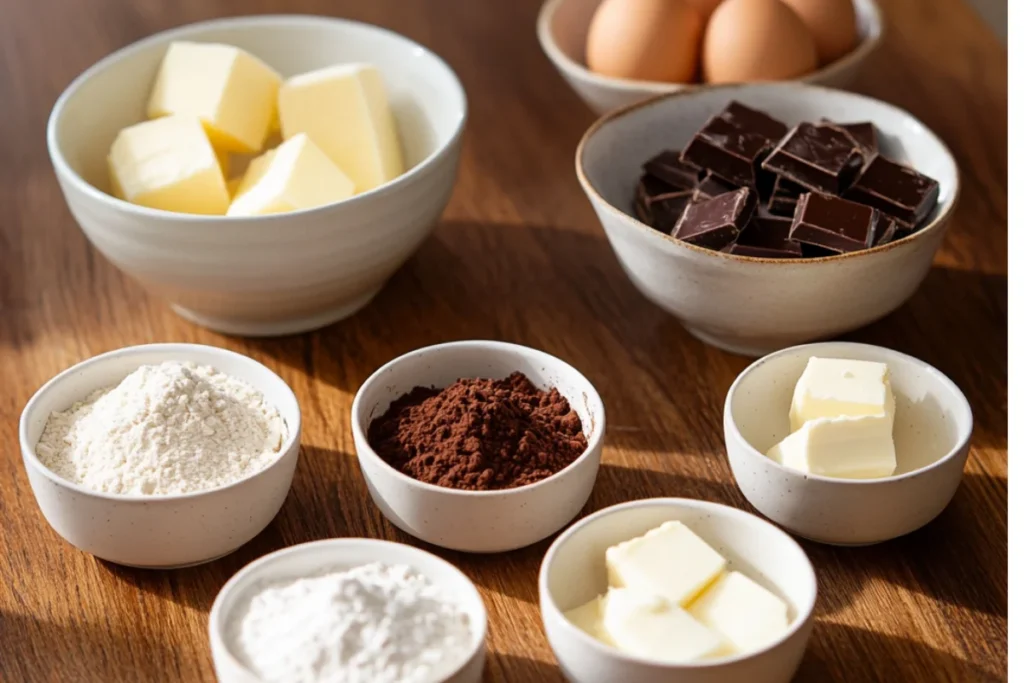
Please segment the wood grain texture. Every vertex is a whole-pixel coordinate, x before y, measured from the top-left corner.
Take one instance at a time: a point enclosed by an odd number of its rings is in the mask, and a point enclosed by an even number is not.
[[[604,463],[586,512],[629,499],[662,495],[695,497],[749,508],[729,476],[720,424],[725,391],[748,361],[702,345],[630,286],[572,174],[575,143],[593,117],[560,80],[537,46],[533,28],[539,1],[419,0],[91,0],[0,0],[0,327],[0,681],[212,681],[206,635],[207,613],[220,586],[249,560],[292,543],[335,536],[365,536],[417,543],[389,525],[369,501],[355,458],[347,417],[354,391],[373,370],[396,355],[426,344],[464,338],[496,338],[537,346],[569,360],[591,379],[605,398],[610,424]],[[62,202],[44,147],[45,120],[55,98],[74,76],[106,53],[156,31],[207,17],[270,12],[326,13],[382,24],[424,43],[452,64],[468,91],[471,115],[458,188],[437,231],[371,305],[350,320],[314,334],[264,341],[229,338],[187,324],[120,274],[90,247]],[[962,201],[943,251],[918,294],[898,312],[848,338],[895,347],[936,365],[961,386],[974,408],[976,428],[965,480],[948,509],[930,526],[905,538],[871,548],[841,549],[803,542],[820,575],[817,626],[798,681],[1004,681],[1007,658],[1007,72],[1005,49],[962,0],[891,0],[884,2],[890,29],[877,61],[854,88],[909,109],[947,141],[962,167]],[[294,485],[281,513],[266,531],[235,554],[205,566],[171,572],[126,570],[76,551],[52,533],[36,507],[20,460],[16,421],[31,392],[57,372],[86,357],[122,346],[153,341],[200,342],[246,352],[280,373],[299,395],[304,411],[303,449]],[[490,615],[488,681],[562,681],[542,632],[535,579],[547,542],[517,552],[485,557],[439,552],[465,570],[481,587]]]

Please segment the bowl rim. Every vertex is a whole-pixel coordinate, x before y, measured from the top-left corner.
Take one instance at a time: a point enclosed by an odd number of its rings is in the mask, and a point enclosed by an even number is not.
[[[606,655],[633,664],[670,670],[709,669],[732,664],[759,656],[780,646],[796,635],[813,617],[817,601],[818,581],[814,566],[801,546],[790,534],[772,522],[737,507],[700,499],[676,497],[659,497],[633,500],[606,507],[582,518],[560,533],[547,550],[542,561],[538,579],[541,601],[550,603],[559,627],[568,630],[590,645]],[[628,509],[661,506],[708,511],[709,515],[726,516],[749,520],[765,532],[758,535],[766,539],[773,534],[776,545],[786,545],[805,566],[811,578],[809,608],[799,611],[783,635],[753,651],[709,660],[686,663],[665,663],[625,653],[590,636],[571,623],[555,602],[548,587],[553,559],[570,536],[597,520],[620,513]]]
[[[58,177],[66,180],[78,191],[117,210],[143,218],[182,219],[197,223],[228,222],[272,221],[287,217],[328,211],[342,205],[355,206],[391,192],[401,191],[416,178],[437,167],[440,161],[455,145],[465,131],[468,113],[468,101],[464,87],[452,67],[436,53],[406,36],[381,26],[342,18],[304,14],[269,14],[232,17],[194,22],[164,30],[144,37],[112,52],[90,66],[73,79],[56,100],[49,115],[46,128],[46,139],[49,155]],[[155,45],[179,39],[186,39],[197,30],[211,28],[298,25],[328,24],[381,34],[433,59],[454,87],[457,97],[458,119],[450,136],[439,142],[425,158],[390,181],[348,198],[319,206],[280,213],[254,216],[235,216],[178,212],[137,205],[105,192],[83,178],[68,162],[58,141],[58,127],[68,103],[85,83],[115,64]]]
[[[960,193],[960,170],[955,158],[941,138],[914,116],[896,105],[858,93],[796,81],[709,85],[699,90],[671,92],[618,108],[603,115],[586,130],[577,146],[575,156],[575,168],[578,181],[592,202],[597,203],[630,225],[638,227],[674,245],[695,253],[731,261],[799,267],[859,258],[906,247],[946,223],[958,204]],[[842,96],[860,100],[892,110],[930,134],[937,143],[937,151],[948,160],[953,171],[952,192],[949,201],[935,212],[928,222],[907,236],[884,245],[856,251],[827,256],[792,259],[779,259],[739,255],[717,251],[678,240],[658,231],[615,206],[596,190],[583,166],[583,152],[598,131],[613,121],[630,115],[635,112],[671,99],[685,99],[699,96],[704,93],[719,90],[736,90],[736,98],[741,99],[745,90],[778,90],[813,91],[825,96]]]
[[[311,541],[288,546],[256,558],[238,570],[219,590],[209,612],[207,632],[212,646],[219,647],[232,664],[255,677],[255,673],[236,656],[220,623],[228,610],[236,605],[244,590],[252,586],[252,574],[261,568],[293,555],[314,554],[330,546],[346,549],[361,546],[376,548],[388,547],[398,553],[403,553],[412,558],[426,558],[430,561],[438,563],[442,570],[466,584],[471,590],[465,592],[473,611],[481,618],[482,628],[479,633],[472,633],[474,643],[457,662],[441,673],[438,680],[443,680],[466,666],[486,643],[489,626],[488,613],[479,590],[474,582],[459,568],[444,558],[410,544],[373,538],[353,537],[337,537]],[[336,562],[324,562],[325,570],[332,565],[342,567],[345,563],[344,559]],[[419,571],[412,560],[404,563]]]
[[[246,355],[225,348],[193,343],[152,343],[119,348],[93,356],[70,366],[52,377],[35,392],[23,408],[19,421],[18,434],[25,467],[31,467],[56,485],[89,497],[123,503],[127,502],[156,503],[184,501],[220,493],[241,486],[269,472],[301,444],[301,406],[293,390],[278,374],[262,363]],[[213,488],[184,493],[146,495],[114,493],[95,490],[62,477],[42,463],[35,451],[35,444],[30,444],[27,433],[29,421],[38,410],[38,405],[46,395],[57,390],[70,377],[90,368],[120,357],[155,352],[169,354],[167,360],[175,360],[176,353],[182,350],[194,351],[208,354],[212,357],[231,357],[249,365],[254,371],[265,375],[270,382],[277,383],[284,392],[285,401],[274,404],[283,419],[286,410],[295,410],[296,422],[274,458],[262,468],[238,480]],[[69,406],[86,397],[74,398]]]
[[[545,0],[538,15],[536,30],[538,40],[547,57],[560,69],[579,80],[624,92],[655,94],[685,92],[692,93],[713,85],[704,83],[675,83],[607,76],[591,71],[584,64],[569,56],[554,39],[551,28],[554,14],[567,0]],[[879,47],[886,31],[884,15],[876,0],[854,0],[853,4],[858,21],[864,21],[869,28],[854,48],[834,61],[800,77],[784,82],[801,82],[811,84],[825,80],[865,59]]]
[[[754,361],[737,376],[730,387],[724,404],[724,421],[726,431],[732,430],[738,438],[740,447],[747,449],[749,453],[763,458],[769,468],[784,474],[834,485],[865,486],[888,484],[914,478],[940,468],[956,458],[969,443],[973,433],[973,411],[964,393],[947,375],[928,363],[911,355],[884,346],[846,341],[826,341],[791,346],[764,356]],[[787,355],[829,346],[860,350],[870,349],[881,352],[935,376],[950,392],[955,402],[955,407],[965,412],[966,426],[951,449],[941,457],[923,467],[899,474],[872,479],[850,479],[820,475],[786,467],[766,456],[748,442],[733,417],[733,401],[735,393],[744,381],[755,371],[774,362]]]
[[[606,426],[606,417],[603,401],[593,384],[576,368],[560,358],[541,350],[513,343],[493,340],[462,340],[425,346],[405,353],[384,364],[362,383],[353,400],[351,411],[351,427],[358,457],[371,456],[388,472],[414,488],[466,498],[478,498],[500,497],[532,491],[570,476],[570,472],[580,468],[602,449]],[[370,446],[366,430],[359,423],[359,416],[371,387],[379,384],[388,371],[400,364],[414,362],[418,356],[421,363],[438,351],[472,347],[484,348],[493,353],[504,353],[519,357],[536,353],[548,362],[562,365],[577,377],[579,387],[593,396],[593,402],[587,404],[593,418],[593,430],[588,439],[587,448],[568,465],[550,476],[533,483],[517,487],[479,491],[446,487],[418,480],[395,468],[386,461]]]

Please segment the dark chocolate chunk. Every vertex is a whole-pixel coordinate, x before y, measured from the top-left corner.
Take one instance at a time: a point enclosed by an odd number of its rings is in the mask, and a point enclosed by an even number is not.
[[[838,255],[840,252],[815,245],[800,243],[802,254],[804,258],[818,258]]]
[[[749,188],[745,187],[717,196],[699,203],[692,203],[687,206],[672,232],[672,236],[686,242],[711,249],[718,250],[734,242],[742,230],[747,227],[757,207],[755,195]]]
[[[637,185],[634,201],[634,206],[638,219],[655,229],[668,234],[675,224],[692,197],[693,191],[689,190],[680,191],[657,178],[646,173]]]
[[[884,226],[880,230],[874,246],[881,246],[889,243],[895,240],[897,231],[898,223],[894,220],[884,215],[882,219]]]
[[[652,225],[651,204],[652,198],[676,192],[676,188],[649,174],[644,174],[637,185],[634,197],[634,208],[637,216],[642,222]]]
[[[760,134],[775,145],[787,134],[788,126],[763,112],[746,106],[733,100],[726,107],[718,116],[747,132]]]
[[[701,168],[687,162],[683,162],[679,151],[666,150],[647,161],[643,167],[646,173],[668,184],[677,189],[684,190],[691,189],[697,185],[703,173]]]
[[[927,217],[937,202],[939,191],[938,182],[914,170],[884,157],[878,155],[863,172],[856,182],[844,195],[847,199],[874,207],[904,224],[906,230],[911,230]]]
[[[763,168],[809,189],[839,196],[856,178],[865,161],[858,145],[849,133],[830,124],[817,125],[808,123],[801,123],[791,130],[763,162]]]
[[[865,159],[865,166],[878,155],[880,150],[879,143],[879,136],[877,128],[870,122],[861,122],[857,123],[841,123],[836,125],[847,131],[854,139],[860,148]]]
[[[734,185],[756,187],[757,173],[762,159],[785,133],[785,125],[758,111],[733,101],[719,114],[711,118],[694,137],[683,153],[683,161],[704,168]]]
[[[765,217],[754,217],[750,223],[739,235],[735,242],[724,250],[737,255],[767,258],[800,258],[802,254],[801,244],[789,238],[791,220],[785,218]]]
[[[769,197],[766,208],[768,213],[777,216],[792,218],[795,212],[796,205],[800,195],[806,191],[806,189],[781,177],[777,177],[772,191]]]
[[[713,175],[708,174],[694,189],[692,202],[696,203],[736,190],[735,186]]]
[[[844,199],[812,192],[802,194],[798,202],[790,233],[790,239],[844,253],[866,249],[874,245],[882,218],[880,213],[873,208]]]

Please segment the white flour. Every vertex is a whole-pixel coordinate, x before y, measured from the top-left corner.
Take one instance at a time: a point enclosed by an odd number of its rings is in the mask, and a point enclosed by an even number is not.
[[[68,410],[51,414],[35,450],[42,463],[61,477],[94,490],[113,493],[162,495],[195,492],[229,484],[266,467],[276,458],[288,431],[278,411],[253,386],[208,367],[189,363],[167,362],[157,365],[142,366],[115,387],[98,390]]]
[[[410,683],[433,680],[472,647],[468,616],[438,588],[408,566],[375,564],[270,585],[257,592],[228,629],[234,651],[248,668],[269,683]]]

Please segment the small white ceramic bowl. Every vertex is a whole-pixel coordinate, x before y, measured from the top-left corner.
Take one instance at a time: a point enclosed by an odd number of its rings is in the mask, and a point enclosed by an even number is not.
[[[606,508],[579,521],[558,537],[546,554],[540,569],[539,588],[542,617],[546,634],[561,667],[571,681],[578,683],[733,683],[756,681],[760,683],[785,683],[792,678],[802,658],[812,627],[817,584],[813,567],[800,546],[781,529],[747,512],[719,504],[683,498],[665,498],[634,501]],[[686,665],[672,665],[652,662],[623,653],[584,633],[568,621],[563,612],[579,607],[607,590],[605,552],[608,547],[639,536],[671,519],[684,523],[731,562],[729,568],[738,569],[789,603],[791,626],[783,638],[757,652]]]
[[[300,409],[294,393],[280,377],[256,360],[221,348],[189,344],[153,344],[125,348],[95,356],[60,373],[40,388],[23,409],[19,426],[20,445],[28,478],[37,502],[48,523],[62,537],[80,550],[118,564],[148,568],[172,568],[204,563],[230,553],[260,533],[278,513],[289,491],[298,457],[301,428]],[[279,411],[289,431],[278,458],[266,468],[230,485],[190,494],[155,496],[102,493],[65,480],[42,464],[34,450],[51,412],[67,409],[96,390],[115,385],[140,366],[173,360],[208,365],[256,387]]]
[[[408,39],[378,27],[340,19],[309,16],[262,16],[225,19],[193,24],[156,34],[110,55],[80,75],[56,101],[46,132],[49,152],[68,205],[88,238],[116,266],[171,303],[178,313],[199,324],[228,334],[255,335],[289,334],[321,327],[351,314],[370,301],[388,279],[428,236],[453,191],[466,113],[466,98],[458,78],[438,56]],[[118,130],[142,119],[152,82],[168,43],[177,40],[223,42],[246,49],[287,76],[338,63],[357,61],[375,64],[386,82],[408,171],[396,180],[345,201],[303,211],[257,217],[200,216],[155,210],[130,204],[108,194],[107,152]]]
[[[700,84],[678,84],[609,77],[594,73],[585,66],[585,45],[591,19],[603,0],[547,0],[540,11],[537,23],[538,38],[543,50],[569,85],[592,110],[599,115],[659,95],[682,91],[695,91],[707,86]],[[850,84],[879,45],[883,34],[883,20],[881,11],[875,0],[854,0],[860,41],[857,47],[839,59],[797,80],[802,82],[840,88]]]
[[[726,398],[724,424],[729,463],[740,489],[751,504],[767,517],[796,534],[811,540],[838,545],[862,545],[882,542],[911,532],[930,522],[948,505],[961,480],[973,427],[972,411],[965,396],[949,378],[923,361],[884,347],[844,342],[809,344],[783,350],[755,362],[736,378]],[[894,436],[898,466],[893,477],[869,480],[848,480],[824,477],[786,468],[762,454],[789,434],[788,413],[795,385],[811,356],[884,362],[889,366],[896,405]]]
[[[263,584],[312,576],[329,571],[343,570],[370,563],[403,564],[416,570],[452,597],[468,616],[473,645],[462,660],[440,676],[425,683],[476,683],[481,680],[486,656],[487,613],[480,595],[471,580],[454,566],[436,556],[408,545],[372,539],[352,538],[337,538],[306,543],[286,548],[257,559],[236,573],[219,592],[211,610],[209,622],[209,635],[217,679],[222,683],[259,683],[259,679],[246,667],[234,651],[235,645],[232,625],[244,603]]]
[[[606,424],[603,404],[594,386],[578,371],[560,359],[538,350],[498,341],[461,341],[427,347],[398,357],[377,370],[359,389],[352,406],[352,428],[361,469],[375,504],[397,527],[431,544],[460,551],[488,553],[517,549],[541,540],[561,529],[580,511],[592,492],[600,462]],[[556,387],[580,417],[589,446],[572,464],[547,479],[517,488],[492,491],[467,491],[423,483],[392,468],[367,443],[367,430],[372,420],[385,412],[391,403],[417,386],[445,387],[461,378],[504,378],[518,370],[540,388]]]
[[[705,342],[736,353],[756,356],[799,343],[841,334],[889,314],[909,298],[923,280],[944,237],[959,191],[958,166],[943,142],[911,115],[889,104],[860,95],[796,83],[718,87],[666,96],[604,116],[585,134],[576,152],[577,176],[593,206],[617,256],[630,279],[648,299],[682,320],[690,332]],[[663,149],[682,149],[710,116],[722,110],[732,99],[762,110],[790,125],[824,117],[843,122],[873,121],[882,134],[883,152],[940,182],[939,202],[927,223],[910,237],[873,249],[824,258],[773,260],[724,254],[675,240],[643,224],[633,216],[633,196],[643,162]]]

